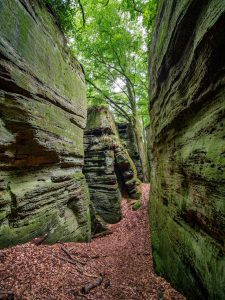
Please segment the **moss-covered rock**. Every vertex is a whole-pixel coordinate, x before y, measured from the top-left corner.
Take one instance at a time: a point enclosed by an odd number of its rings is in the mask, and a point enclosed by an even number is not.
[[[147,152],[148,162],[148,167],[149,179],[151,176],[150,177],[151,170],[151,165],[150,163],[152,159],[151,156],[151,143],[150,124],[145,127],[146,141]]]
[[[132,210],[137,211],[135,210],[139,210],[142,206],[142,204],[140,200],[136,200],[132,205]]]
[[[225,23],[225,2],[220,0],[210,1],[197,1],[193,0],[175,1],[169,1],[161,0],[155,24],[152,46],[150,68],[150,104],[151,122],[150,135],[151,157],[151,185],[150,214],[153,254],[156,271],[168,279],[190,299],[225,299],[225,154],[225,116],[224,79],[225,57],[224,53],[225,45],[224,33]]]
[[[140,195],[137,189],[137,174],[136,169],[127,151],[121,144],[113,117],[108,108],[104,106],[93,106],[88,109],[88,113],[87,126],[85,132],[85,156],[84,171],[88,184],[90,192],[92,219],[92,232],[100,231],[105,228],[104,222],[109,223],[113,223],[118,222],[121,218],[121,191],[125,190],[131,198],[139,198]]]
[[[121,140],[124,144],[129,154],[129,155],[134,163],[137,171],[137,175],[140,180],[143,181],[143,174],[140,157],[136,140],[134,133],[134,132],[130,123],[117,123],[117,125],[119,136]]]
[[[67,241],[88,240],[90,236],[89,199],[85,179],[82,174],[83,156],[83,132],[86,122],[86,114],[87,106],[85,85],[80,65],[68,52],[65,39],[56,25],[55,19],[40,1],[9,0],[0,2],[0,111],[0,247],[27,241],[37,236],[49,232],[48,241],[67,240]]]

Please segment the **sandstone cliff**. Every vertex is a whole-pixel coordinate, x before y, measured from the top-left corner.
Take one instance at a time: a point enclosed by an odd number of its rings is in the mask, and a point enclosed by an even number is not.
[[[201,1],[190,0],[178,1],[160,0],[158,14],[156,20],[150,59],[150,97],[151,131],[150,135],[151,151],[151,202],[150,206],[153,252],[156,271],[165,276],[191,299],[225,299],[225,96],[225,57],[224,53],[225,45],[224,31],[225,25],[225,2],[221,0]]]
[[[127,123],[118,123],[117,125],[119,136],[122,142],[124,142],[124,145],[128,152],[135,165],[137,172],[138,177],[142,182],[143,180],[143,175],[140,157],[134,133],[132,129],[131,124]]]
[[[86,104],[85,85],[81,69],[78,62],[71,58],[66,48],[66,42],[62,34],[56,25],[53,17],[39,1],[15,0],[0,1],[0,247],[26,241],[48,232],[47,241],[52,242],[59,240],[73,241],[90,239],[89,202],[86,182],[82,174],[83,158],[83,132],[86,122]]]
[[[121,144],[113,117],[107,107],[100,107],[90,107],[88,110],[87,126],[85,130],[85,158],[84,171],[88,184],[90,192],[90,197],[92,209],[92,220],[100,217],[105,223],[114,223],[119,221],[121,217],[121,208],[120,204],[121,200],[121,192],[125,191],[131,198],[139,198],[140,195],[137,189],[137,176],[136,169],[127,151]],[[96,227],[92,230],[96,232]],[[94,226],[98,227],[97,222]]]

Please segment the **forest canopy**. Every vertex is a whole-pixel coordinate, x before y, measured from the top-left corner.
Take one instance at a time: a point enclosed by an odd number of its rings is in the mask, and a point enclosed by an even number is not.
[[[68,39],[70,48],[73,53],[79,60],[84,68],[88,89],[88,99],[90,104],[101,104],[108,103],[113,110],[116,119],[132,122],[132,119],[138,116],[145,126],[149,123],[147,92],[148,88],[147,72],[148,58],[147,54],[148,44],[151,37],[151,29],[156,11],[157,4],[157,0],[58,0],[43,0],[53,9],[57,16],[60,24]]]

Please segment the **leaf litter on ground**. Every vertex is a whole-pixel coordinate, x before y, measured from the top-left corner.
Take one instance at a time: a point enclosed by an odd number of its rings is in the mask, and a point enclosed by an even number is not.
[[[168,282],[154,272],[150,240],[150,234],[148,216],[148,202],[150,185],[146,184],[142,184],[142,205],[137,211],[133,211],[129,199],[123,198],[122,205],[122,209],[123,219],[117,224],[109,225],[110,234],[105,236],[93,239],[90,243],[59,243],[52,245],[37,245],[31,242],[6,249],[0,250],[0,292],[8,291],[14,294],[14,300],[64,300],[79,299],[106,300],[138,300],[142,299],[151,300],[185,300],[185,297],[172,288]],[[84,287],[88,286],[97,280],[100,273],[103,279],[98,281],[100,284],[91,289],[87,294],[83,294]]]

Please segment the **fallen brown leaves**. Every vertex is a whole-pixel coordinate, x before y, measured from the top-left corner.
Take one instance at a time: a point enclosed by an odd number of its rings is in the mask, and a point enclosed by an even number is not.
[[[131,300],[137,300],[141,299],[156,300],[162,299],[167,300],[184,300],[185,298],[172,288],[169,283],[154,273],[149,236],[149,229],[147,213],[147,205],[149,189],[149,185],[143,183],[142,188],[143,195],[142,198],[142,206],[138,211],[133,211],[126,199],[123,200],[123,219],[117,224],[109,226],[109,230],[113,233],[96,239],[87,244],[75,243],[70,243],[50,245],[40,245],[38,246],[33,243],[28,243],[0,251],[0,291],[12,291],[15,295],[15,299],[20,300],[69,300],[73,299],[118,300],[122,299]],[[101,274],[103,274],[103,283],[90,290],[90,293],[85,295],[81,293],[81,288],[92,282]]]

